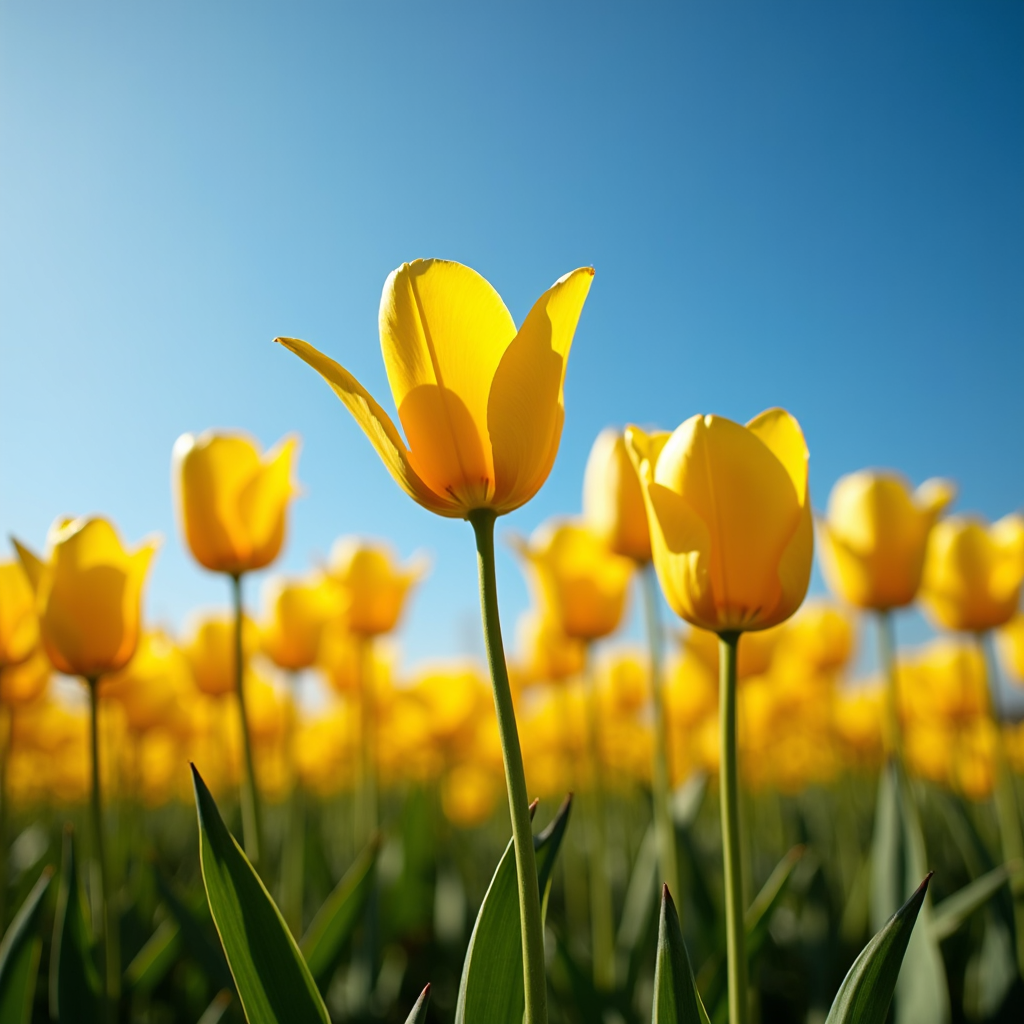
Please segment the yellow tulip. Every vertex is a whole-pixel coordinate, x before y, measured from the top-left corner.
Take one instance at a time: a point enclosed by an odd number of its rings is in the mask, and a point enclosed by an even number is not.
[[[616,651],[603,659],[597,670],[599,695],[607,723],[620,722],[625,718],[635,718],[648,700],[650,670],[647,660],[638,652],[629,649]]]
[[[808,483],[808,451],[797,420],[782,409],[767,410],[744,426],[718,416],[693,416],[671,434],[647,435],[636,427],[627,428],[626,439],[643,486],[651,533],[654,564],[668,603],[678,615],[693,624],[718,633],[766,629],[789,618],[802,603],[809,581],[813,551],[813,531]]]
[[[42,646],[55,668],[62,673],[93,679],[123,667],[134,654],[140,634],[142,588],[157,545],[152,539],[131,552],[124,548],[112,522],[100,517],[57,519],[48,534],[48,555],[44,562],[15,540],[17,551],[35,592]]]
[[[30,704],[38,699],[47,689],[52,673],[52,665],[41,647],[37,647],[27,659],[15,665],[9,665],[0,669],[0,703],[10,707]]]
[[[233,617],[226,613],[209,613],[195,619],[183,644],[183,650],[190,665],[195,682],[200,691],[211,696],[222,696],[235,691],[235,623]],[[258,649],[259,637],[258,629],[252,621],[246,617],[243,621],[243,656],[246,661]]]
[[[834,672],[847,664],[853,655],[855,646],[855,629],[850,616],[843,608],[821,599],[807,602],[788,624],[785,634],[780,639],[778,659],[791,669],[802,666],[811,672]]]
[[[167,634],[158,629],[143,635],[133,659],[121,670],[107,677],[100,684],[100,698],[116,700],[125,710],[128,726],[133,732],[142,733],[158,727],[171,728],[183,713],[179,703],[194,693],[195,688],[189,663],[184,654]]]
[[[623,616],[628,586],[634,567],[632,561],[609,551],[595,534],[583,525],[566,520],[552,520],[537,529],[528,543],[516,538],[515,545],[531,568],[541,607],[555,618],[565,636],[583,640],[592,640],[608,635],[617,628]]]
[[[489,686],[473,665],[440,666],[424,671],[414,682],[409,694],[421,703],[426,711],[429,733],[440,750],[449,756],[461,753],[473,739],[479,718],[486,713],[491,702]]]
[[[488,820],[493,812],[501,792],[501,777],[471,763],[456,767],[448,773],[442,783],[441,792],[442,807],[447,818],[458,827],[467,828],[479,826]]]
[[[255,441],[245,434],[208,431],[198,436],[184,434],[175,442],[172,458],[172,473],[179,521],[189,548],[198,562],[208,569],[235,575],[267,566],[279,555],[286,532],[288,504],[298,491],[291,473],[297,456],[298,439],[286,438],[262,456]]]
[[[585,469],[583,491],[583,514],[585,522],[603,541],[610,550],[642,564],[651,560],[651,543],[643,492],[622,433],[614,428],[607,428],[600,433],[594,443]]]
[[[1010,678],[1019,685],[1024,685],[1024,612],[1019,612],[998,632],[998,641],[1003,661],[1007,668]]]
[[[38,642],[39,635],[33,590],[22,564],[18,561],[0,562],[0,669],[19,664],[29,658]]]
[[[834,707],[833,728],[844,746],[846,758],[855,767],[874,767],[881,762],[883,750],[884,690],[879,683],[839,691]]]
[[[990,526],[980,519],[956,515],[938,523],[930,532],[920,593],[925,608],[938,625],[949,630],[980,632],[1004,625],[1012,618],[1018,606],[1024,574],[1024,517],[1012,513]]]
[[[414,558],[405,567],[399,566],[393,552],[387,545],[347,537],[338,539],[332,547],[328,568],[329,576],[340,588],[344,597],[346,624],[351,632],[364,636],[371,636],[390,632],[396,627],[411,588],[425,574],[426,564],[423,558]]]
[[[260,641],[263,653],[282,669],[297,671],[312,667],[317,662],[324,625],[333,617],[339,614],[340,604],[334,587],[320,575],[301,580],[289,580],[279,577],[271,577],[264,586],[264,603],[268,610],[268,615],[261,628]]]
[[[841,478],[831,490],[826,518],[819,522],[823,569],[829,586],[838,596],[857,607],[882,610],[905,606],[913,601],[920,585],[928,536],[939,515],[955,496],[955,488],[948,480],[930,479],[912,492],[902,475],[885,471],[861,471]]]
[[[566,636],[552,615],[539,608],[532,608],[520,617],[517,630],[517,640],[528,680],[542,682],[561,682],[579,675],[584,671],[586,657],[586,646],[581,640]]]
[[[380,337],[386,371],[408,446],[388,415],[348,371],[302,340],[277,338],[324,377],[366,434],[394,479],[410,497],[435,514],[462,519],[475,510],[489,509],[504,515],[529,501],[547,479],[557,453],[564,416],[563,385],[569,350],[594,271],[587,267],[566,274],[538,299],[518,332],[500,296],[486,280],[470,268],[454,262],[432,259],[403,264],[385,281],[379,313]]]

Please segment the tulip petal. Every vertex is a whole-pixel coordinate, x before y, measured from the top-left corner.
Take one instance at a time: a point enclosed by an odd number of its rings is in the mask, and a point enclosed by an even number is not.
[[[992,525],[991,536],[995,551],[991,585],[994,596],[998,599],[1003,599],[1019,593],[1024,575],[1024,517],[1014,513],[1006,516]]]
[[[464,516],[465,509],[452,498],[433,492],[416,472],[410,461],[408,450],[390,417],[354,377],[340,365],[304,341],[292,338],[279,337],[274,340],[283,345],[310,365],[325,379],[362,429],[393,478],[410,497],[429,510],[443,516],[457,518]]]
[[[532,498],[547,479],[557,454],[564,417],[564,382],[568,355],[581,312],[593,279],[593,268],[580,268],[563,276],[537,300],[511,344],[506,348],[494,376],[487,408],[487,424],[495,476],[494,507],[503,512],[514,510]]]
[[[39,588],[45,569],[45,563],[26,546],[12,536],[11,540],[31,586],[33,590],[38,593]]]
[[[747,423],[747,429],[759,437],[776,456],[789,474],[801,505],[806,503],[809,452],[801,429],[796,419],[784,409],[772,408],[763,412]]]
[[[299,446],[298,438],[287,437],[267,453],[259,468],[241,491],[238,502],[238,513],[245,525],[245,532],[251,540],[252,548],[249,564],[251,570],[261,568],[273,561],[281,549],[286,527],[288,500],[297,490],[292,478],[292,468]]]
[[[919,508],[932,516],[933,520],[955,499],[957,492],[957,485],[951,481],[941,478],[932,478],[923,482],[915,491],[913,496],[914,502]]]
[[[408,441],[411,464],[434,492],[455,494],[466,511],[489,504],[494,488],[494,468],[487,432],[488,401],[494,377],[503,355],[516,334],[514,321],[495,289],[474,270],[456,262],[440,260],[418,260],[395,269],[384,284],[379,315],[381,346],[392,394]]]

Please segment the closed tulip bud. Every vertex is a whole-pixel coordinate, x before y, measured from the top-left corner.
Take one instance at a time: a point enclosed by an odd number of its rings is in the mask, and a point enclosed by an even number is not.
[[[263,653],[282,669],[297,671],[312,667],[317,661],[324,626],[330,619],[339,615],[341,603],[336,590],[325,578],[319,576],[303,580],[288,580],[278,577],[269,579],[264,588],[264,603],[269,613],[262,626],[260,638]]]
[[[764,411],[745,426],[717,416],[693,416],[671,434],[647,435],[636,427],[627,428],[626,440],[643,485],[651,532],[654,565],[666,599],[676,613],[693,624],[718,633],[767,629],[788,619],[802,603],[809,582],[813,552],[813,530],[808,482],[808,451],[797,420],[782,409]]]
[[[291,474],[298,450],[298,439],[286,438],[262,456],[255,441],[245,434],[208,431],[198,436],[184,434],[175,442],[172,458],[172,472],[179,522],[192,555],[205,568],[234,575],[262,568],[276,560],[285,538],[289,503],[298,491]]]
[[[356,635],[371,636],[391,632],[397,625],[410,590],[426,573],[425,559],[415,558],[401,567],[388,545],[347,537],[338,539],[332,546],[327,573],[339,587],[343,597],[347,628]]]
[[[602,431],[594,442],[585,470],[583,492],[583,513],[586,523],[604,542],[610,550],[642,564],[651,560],[651,542],[643,494],[638,476],[629,455],[623,434],[611,427]]]
[[[528,680],[532,681],[557,683],[580,675],[584,670],[586,658],[585,644],[579,639],[566,636],[553,615],[535,607],[524,614],[519,619],[517,631],[518,646]]]
[[[142,588],[158,543],[154,540],[145,542],[132,552],[123,547],[113,523],[101,517],[57,519],[49,532],[47,557],[43,561],[15,540],[21,562],[35,592],[42,646],[53,666],[62,673],[93,679],[121,668],[134,656],[140,633]]]
[[[827,517],[819,523],[822,546],[822,565],[829,586],[840,598],[860,608],[883,610],[906,606],[914,600],[920,585],[928,536],[939,515],[955,496],[955,487],[946,480],[930,479],[912,492],[902,476],[886,471],[861,471],[841,478],[834,486],[829,498]]]
[[[29,658],[38,643],[39,636],[33,589],[20,561],[5,561],[0,564],[0,669],[18,664]]]
[[[989,527],[983,520],[957,515],[938,523],[931,531],[927,546],[921,593],[922,600],[926,610],[939,626],[951,630],[981,632],[1004,625],[1012,618],[1018,606],[1024,574],[1024,518],[1012,513]]]
[[[469,268],[454,262],[433,259],[404,264],[385,281],[379,313],[380,340],[389,382],[408,447],[386,412],[345,369],[302,340],[284,338],[276,339],[320,372],[362,428],[399,486],[419,504],[441,516],[464,519],[473,511],[487,509],[504,515],[530,500],[546,480],[557,453],[564,416],[563,384],[569,349],[594,272],[586,267],[563,276],[536,302],[519,331],[499,295],[485,279]]]
[[[538,528],[528,543],[517,539],[516,546],[531,568],[541,607],[555,618],[566,636],[583,640],[592,640],[608,635],[618,627],[624,612],[628,585],[634,568],[632,561],[609,551],[595,534],[583,525],[564,520],[554,520]]]
[[[225,613],[212,613],[195,619],[182,647],[191,668],[196,685],[202,692],[211,696],[222,696],[235,691],[235,625],[233,617]],[[246,661],[259,647],[259,633],[255,624],[247,616],[243,621],[243,657]]]

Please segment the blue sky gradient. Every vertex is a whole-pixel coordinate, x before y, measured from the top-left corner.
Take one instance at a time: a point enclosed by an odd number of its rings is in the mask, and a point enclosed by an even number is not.
[[[345,532],[389,537],[403,555],[424,548],[435,565],[412,605],[402,638],[409,659],[481,651],[471,528],[431,516],[402,495],[346,412],[312,370],[270,340],[280,333],[304,338],[338,359],[392,410],[375,326],[381,287],[390,269],[420,255],[459,259],[487,276],[519,322],[535,298],[566,270],[592,263],[597,274],[569,362],[563,444],[549,483],[505,528],[527,532],[550,514],[575,512],[591,439],[609,422],[674,426],[697,411],[747,419],[769,405],[786,405],[802,422],[812,454],[812,496],[820,509],[838,475],[867,465],[899,467],[915,482],[939,473],[959,482],[959,507],[997,518],[1024,503],[1024,9],[1020,3],[695,4],[35,3],[0,0],[0,527],[38,546],[58,513],[109,513],[131,541],[158,529],[166,538],[147,593],[150,617],[179,625],[190,607],[224,605],[228,586],[190,561],[173,521],[170,450],[180,432],[240,426],[268,445],[290,431],[304,438],[298,473],[305,487],[279,569],[299,573]],[[507,630],[528,599],[518,566],[506,550],[498,567]],[[900,627],[909,640],[927,633],[913,614]]]

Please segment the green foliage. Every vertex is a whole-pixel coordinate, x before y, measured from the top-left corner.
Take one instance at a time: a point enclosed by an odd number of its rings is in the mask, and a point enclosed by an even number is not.
[[[708,1017],[696,987],[690,962],[681,931],[678,914],[666,884],[662,893],[653,1003],[652,1024],[708,1024]]]
[[[1017,861],[999,866],[977,878],[935,906],[932,915],[932,933],[939,942],[952,935],[971,915],[991,898],[1006,884],[1024,872],[1024,865]]]
[[[430,985],[427,984],[418,998],[406,1020],[405,1024],[425,1024],[427,1017],[427,1009],[429,1001],[430,991]]]
[[[53,868],[46,867],[18,912],[0,944],[0,1020],[6,1024],[24,1024],[30,1020],[42,943],[38,928],[43,902],[53,875]]]

